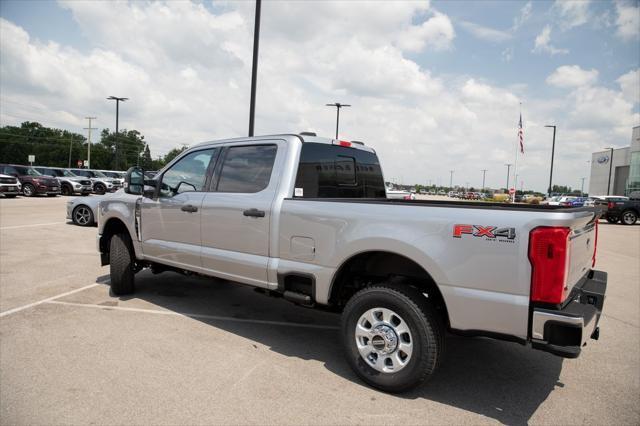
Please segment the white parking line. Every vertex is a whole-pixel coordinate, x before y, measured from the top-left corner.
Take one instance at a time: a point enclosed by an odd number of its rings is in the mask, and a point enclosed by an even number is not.
[[[339,329],[339,327],[335,326],[311,324],[307,324],[291,322],[264,320],[245,319],[232,317],[202,314],[184,313],[171,311],[148,309],[134,308],[115,306],[88,304],[50,300],[45,303],[50,304],[90,308],[105,310],[113,310],[151,314],[186,317],[198,319],[206,319],[222,321],[247,323],[296,327],[333,330]]]
[[[18,225],[14,226],[0,227],[0,230],[16,229],[34,227],[46,226],[64,224],[68,223],[66,222],[52,222],[50,223],[31,224],[27,225]]]
[[[0,313],[0,317],[2,317],[13,314],[32,307],[55,300],[55,299],[70,295],[102,284],[98,283],[94,283],[89,285],[57,295],[55,296],[22,306],[5,311]]]

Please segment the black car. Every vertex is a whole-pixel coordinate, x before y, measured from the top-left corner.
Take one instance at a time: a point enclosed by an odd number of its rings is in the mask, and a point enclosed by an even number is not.
[[[617,223],[619,220],[622,224],[629,225],[634,225],[640,216],[640,192],[635,192],[630,195],[629,199],[622,198],[608,199],[607,202],[607,209],[605,217],[610,223]]]

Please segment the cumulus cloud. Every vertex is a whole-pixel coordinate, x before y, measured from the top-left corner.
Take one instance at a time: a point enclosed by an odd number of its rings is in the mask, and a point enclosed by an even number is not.
[[[557,68],[552,74],[547,77],[546,82],[551,85],[564,88],[578,87],[590,85],[596,82],[599,74],[596,69],[586,70],[577,65],[565,65]]]
[[[534,46],[532,52],[537,53],[548,53],[552,55],[561,54],[567,54],[569,53],[568,49],[561,48],[557,48],[551,44],[551,29],[550,25],[546,25],[541,32],[535,39]]]
[[[640,68],[630,71],[629,72],[621,76],[616,80],[621,87],[622,93],[626,100],[634,104],[640,103]]]
[[[552,8],[557,12],[559,24],[562,29],[568,29],[582,25],[588,22],[590,15],[590,0],[556,0]]]
[[[515,149],[519,103],[523,97],[527,156],[518,166],[527,186],[544,190],[546,178],[540,171],[548,164],[549,137],[542,125],[553,120],[564,120],[565,141],[557,154],[572,156],[609,144],[626,143],[631,126],[639,120],[629,99],[631,76],[620,77],[621,91],[597,87],[597,82],[571,87],[570,93],[556,98],[539,98],[522,84],[506,87],[468,71],[465,75],[446,75],[420,65],[406,53],[451,48],[455,35],[450,19],[424,3],[402,2],[365,4],[358,2],[271,2],[263,3],[256,119],[256,134],[267,134],[315,130],[321,135],[333,135],[336,112],[323,105],[336,100],[354,105],[341,114],[341,137],[367,141],[379,154],[387,177],[410,183],[448,183],[450,169],[455,169],[454,183],[481,184],[481,168],[487,168],[487,186],[503,185],[503,162],[512,160]],[[50,41],[39,41],[14,23],[0,19],[0,102],[0,120],[4,126],[28,119],[80,132],[86,126],[85,115],[98,115],[97,126],[114,128],[114,106],[103,98],[112,95],[132,98],[120,107],[120,127],[140,130],[149,142],[153,155],[163,154],[179,144],[246,135],[247,131],[253,25],[253,4],[235,1],[213,11],[201,4],[185,2],[149,3],[70,2],[64,3],[89,40],[89,50],[82,51]],[[579,173],[569,160],[557,173],[558,182],[568,182]]]
[[[617,14],[616,23],[617,28],[616,35],[625,40],[637,40],[640,36],[640,7],[637,2],[628,2],[618,1],[616,4],[616,10]]]
[[[508,40],[512,38],[512,34],[508,32],[498,30],[467,21],[461,21],[460,26],[470,33],[475,37],[482,40],[493,42],[503,42]]]

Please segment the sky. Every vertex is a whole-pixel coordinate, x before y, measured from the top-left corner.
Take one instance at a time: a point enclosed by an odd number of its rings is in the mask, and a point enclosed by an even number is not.
[[[387,180],[399,183],[448,185],[452,169],[454,185],[482,186],[482,169],[486,169],[486,187],[506,187],[507,163],[518,163],[511,170],[510,182],[518,175],[518,186],[544,192],[548,184],[552,131],[544,125],[557,125],[554,183],[579,188],[582,176],[588,179],[591,153],[607,147],[629,146],[633,126],[640,125],[640,20],[639,1],[424,1],[420,2],[308,1],[263,1],[262,10],[255,131],[257,135],[314,131],[321,136],[335,136],[335,110],[324,105],[335,101],[353,105],[340,113],[340,139],[363,141],[377,150]],[[163,155],[176,146],[247,135],[255,3],[251,2],[187,2],[25,1],[1,0],[0,5],[0,125],[17,125],[28,120],[85,134],[86,116],[97,116],[93,127],[115,129],[115,104],[105,99],[112,95],[131,99],[120,106],[120,129],[137,129],[146,137],[153,156]],[[520,111],[524,130],[524,153],[516,157]]]

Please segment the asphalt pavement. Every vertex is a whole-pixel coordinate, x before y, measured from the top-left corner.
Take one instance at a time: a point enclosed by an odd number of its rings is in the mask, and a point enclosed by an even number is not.
[[[597,268],[610,273],[599,341],[590,340],[579,359],[566,360],[518,344],[487,339],[448,336],[446,358],[430,382],[406,394],[390,395],[368,387],[358,380],[343,359],[339,341],[337,315],[296,306],[281,299],[266,297],[250,288],[223,281],[168,272],[157,275],[145,270],[136,276],[137,292],[128,298],[109,295],[108,268],[100,266],[95,246],[96,227],[82,228],[66,222],[64,197],[0,199],[0,425],[44,424],[495,424],[640,424],[640,223],[632,226],[600,224]]]

